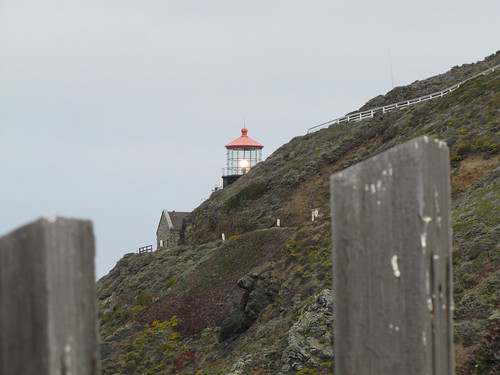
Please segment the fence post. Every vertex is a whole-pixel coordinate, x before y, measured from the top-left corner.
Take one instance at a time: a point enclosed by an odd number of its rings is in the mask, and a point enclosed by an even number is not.
[[[420,137],[331,176],[331,202],[333,231],[335,364],[335,375],[371,375],[375,374],[394,375],[454,375],[452,328],[451,222],[450,213],[449,156],[446,143],[425,137]]]
[[[60,218],[45,218],[26,225],[0,238],[0,374],[79,375],[95,375],[100,373],[97,334],[97,313],[95,287],[94,261],[95,245],[91,222],[80,220]]]

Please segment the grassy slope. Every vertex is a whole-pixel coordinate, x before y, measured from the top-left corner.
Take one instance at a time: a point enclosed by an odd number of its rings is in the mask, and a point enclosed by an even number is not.
[[[457,358],[458,374],[485,373],[500,373],[500,361],[494,357],[500,343],[499,325],[500,321],[500,249],[499,243],[500,231],[500,167],[497,163],[497,167],[492,169],[468,191],[454,202],[454,252],[453,257],[455,313],[454,319],[455,325],[456,348],[459,354]]]
[[[186,233],[188,243],[195,244],[217,239],[222,232],[232,235],[248,231],[272,226],[278,217],[285,225],[296,226],[308,219],[312,208],[320,208],[323,213],[328,213],[328,176],[333,173],[382,151],[420,135],[432,135],[445,140],[451,148],[453,167],[459,166],[459,162],[474,153],[486,157],[497,153],[499,149],[498,130],[498,113],[500,106],[498,92],[498,72],[469,82],[444,98],[417,104],[404,110],[396,111],[357,123],[344,123],[303,136],[294,138],[253,169],[229,188],[214,193],[211,198],[196,209],[188,222]],[[500,53],[492,63],[500,64]]]
[[[500,77],[498,72],[471,81],[448,96],[358,123],[343,124],[293,139],[229,188],[215,193],[195,211],[190,220],[186,234],[189,246],[143,255],[128,255],[120,261],[112,272],[98,282],[101,305],[103,348],[106,373],[137,374],[177,373],[182,374],[287,374],[304,373],[327,374],[331,372],[331,315],[325,307],[331,280],[329,256],[331,250],[328,214],[328,176],[333,173],[389,148],[423,134],[436,136],[449,144],[451,153],[454,219],[454,271],[455,281],[457,374],[494,374],[499,369],[494,350],[499,341],[499,247],[499,183],[498,161],[500,121]],[[237,279],[256,268],[266,269],[280,287],[279,295],[262,313],[255,324],[234,340],[218,343],[218,334],[222,320],[239,309],[238,302],[244,292],[236,286]],[[426,87],[434,91],[485,68],[483,63],[453,69],[448,74],[417,82],[405,90],[401,88],[371,103],[389,101],[402,92],[423,94]],[[311,208],[318,208],[323,217],[313,223],[309,223]],[[237,235],[224,244],[214,241],[223,232]],[[270,229],[277,218],[293,229]],[[487,59],[488,66],[499,64],[498,54]],[[152,325],[154,318],[169,322],[164,326]],[[178,315],[180,323],[169,321],[174,314]]]

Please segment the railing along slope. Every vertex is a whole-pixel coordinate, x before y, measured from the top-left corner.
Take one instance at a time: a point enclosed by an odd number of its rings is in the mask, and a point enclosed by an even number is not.
[[[386,113],[398,109],[402,109],[414,104],[415,104],[429,100],[442,97],[457,89],[466,82],[482,75],[486,75],[500,68],[500,64],[495,66],[484,71],[443,90],[405,101],[395,103],[380,107],[375,108],[341,117],[335,119],[309,128],[307,132],[308,134],[323,128],[336,124],[353,121],[360,121],[367,118],[372,118],[377,113]]]

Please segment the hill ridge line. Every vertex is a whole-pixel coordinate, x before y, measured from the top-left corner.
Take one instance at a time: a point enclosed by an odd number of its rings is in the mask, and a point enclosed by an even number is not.
[[[466,82],[482,75],[486,75],[500,68],[500,64],[499,64],[464,80],[443,90],[412,99],[391,104],[384,106],[371,109],[340,117],[320,124],[312,127],[307,130],[307,134],[335,124],[338,124],[343,122],[358,121],[368,118],[372,118],[375,113],[386,113],[396,109],[402,109],[414,104],[433,99],[442,97],[447,94],[457,89]]]

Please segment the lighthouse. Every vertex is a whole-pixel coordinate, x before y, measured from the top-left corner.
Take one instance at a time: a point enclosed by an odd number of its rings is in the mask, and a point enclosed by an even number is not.
[[[223,180],[223,188],[227,187],[243,175],[256,164],[262,160],[262,150],[264,146],[260,143],[254,140],[248,136],[248,129],[245,127],[241,129],[241,136],[225,146],[227,150],[227,166],[223,170],[222,176]]]

